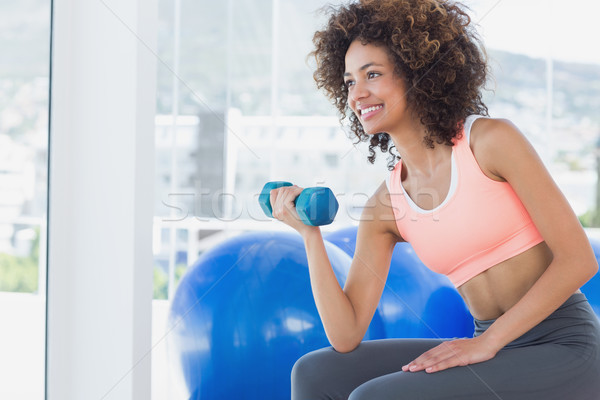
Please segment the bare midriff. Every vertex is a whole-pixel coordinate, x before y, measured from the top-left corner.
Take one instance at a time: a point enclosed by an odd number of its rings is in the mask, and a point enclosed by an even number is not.
[[[473,317],[480,320],[490,320],[498,318],[516,304],[543,274],[550,264],[553,258],[552,252],[544,241],[522,253],[498,264],[475,276],[458,288]]]

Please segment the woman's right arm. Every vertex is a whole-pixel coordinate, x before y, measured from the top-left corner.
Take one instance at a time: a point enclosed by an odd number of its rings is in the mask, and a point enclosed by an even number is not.
[[[387,188],[384,182],[365,205],[358,228],[355,252],[347,279],[343,290],[339,285],[328,258],[320,229],[301,224],[294,214],[293,208],[284,206],[290,204],[302,188],[292,187],[277,189],[281,193],[273,193],[271,200],[275,205],[273,215],[297,230],[303,237],[307,255],[313,296],[328,338],[332,346],[339,352],[349,352],[356,348],[364,336],[376,309],[385,285],[394,246],[400,239],[391,207]]]

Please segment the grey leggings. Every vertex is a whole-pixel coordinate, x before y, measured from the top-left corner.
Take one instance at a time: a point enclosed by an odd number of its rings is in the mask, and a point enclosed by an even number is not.
[[[292,400],[342,399],[359,400],[439,400],[443,399],[468,400],[600,400],[600,323],[583,294],[577,293],[572,296],[556,311],[534,328],[502,349],[493,359],[484,362],[428,374],[422,371],[414,373],[400,371],[401,367],[444,340],[433,339],[386,339],[363,342],[351,353],[339,353],[330,348],[314,351],[300,358],[294,366],[292,373]],[[494,321],[475,321],[475,336],[483,333]]]

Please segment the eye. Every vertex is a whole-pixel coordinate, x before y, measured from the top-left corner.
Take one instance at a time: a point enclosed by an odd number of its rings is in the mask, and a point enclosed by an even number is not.
[[[354,85],[354,81],[349,79],[344,82],[344,83],[347,88],[349,88]]]
[[[370,79],[377,77],[381,75],[380,73],[371,71],[367,73],[367,78]]]

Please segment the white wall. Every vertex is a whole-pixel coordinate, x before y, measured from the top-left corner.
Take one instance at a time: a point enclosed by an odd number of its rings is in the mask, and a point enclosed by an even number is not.
[[[150,50],[156,48],[157,0],[54,0],[51,116],[49,210],[47,396],[48,400],[93,399],[150,399],[151,302],[152,294],[152,233],[154,160],[154,132],[156,59]]]

